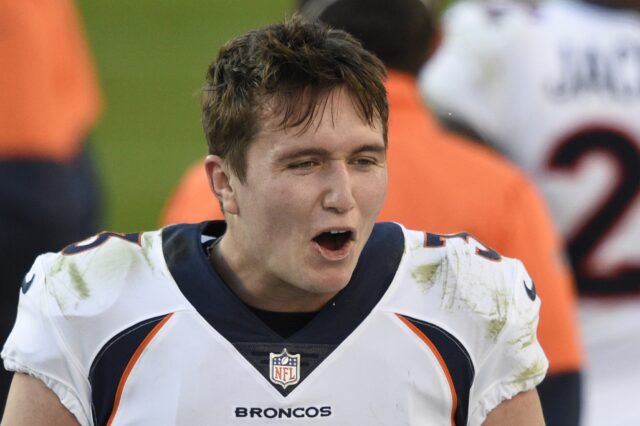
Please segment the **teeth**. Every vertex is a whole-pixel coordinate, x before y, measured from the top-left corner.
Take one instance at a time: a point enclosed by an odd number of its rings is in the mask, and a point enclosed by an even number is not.
[[[329,232],[329,233],[334,234],[342,234],[347,232],[349,231],[340,231],[336,230],[332,230],[330,231]]]

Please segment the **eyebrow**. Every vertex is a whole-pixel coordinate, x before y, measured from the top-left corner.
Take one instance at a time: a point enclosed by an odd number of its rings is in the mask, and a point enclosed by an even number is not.
[[[286,153],[282,156],[277,159],[283,162],[301,157],[310,156],[317,156],[324,157],[329,156],[330,152],[328,150],[321,148],[303,148]],[[374,144],[364,144],[352,151],[351,155],[355,155],[364,152],[369,152],[382,153],[386,152],[386,147],[382,145]]]

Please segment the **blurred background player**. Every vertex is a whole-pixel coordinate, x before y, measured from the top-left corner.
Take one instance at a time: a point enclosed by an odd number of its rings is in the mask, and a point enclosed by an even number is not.
[[[427,67],[423,86],[426,94],[443,118],[455,127],[468,129],[521,165],[540,186],[549,203],[556,222],[566,238],[581,297],[580,312],[587,353],[584,412],[586,425],[621,425],[640,424],[640,387],[640,370],[637,365],[640,354],[640,110],[640,1],[598,1],[551,0],[535,3],[465,1],[454,5],[444,17],[444,44]]]
[[[576,425],[579,408],[581,353],[577,337],[574,298],[570,273],[559,260],[560,244],[540,198],[525,177],[487,149],[475,145],[441,129],[420,100],[416,77],[432,46],[435,31],[432,15],[419,0],[343,0],[335,2],[306,2],[301,7],[302,13],[313,19],[318,17],[330,25],[352,33],[363,42],[364,47],[374,52],[388,67],[389,77],[386,83],[390,107],[388,163],[389,167],[389,188],[386,202],[379,219],[402,222],[411,227],[441,233],[467,231],[506,255],[521,258],[535,281],[543,302],[540,327],[540,340],[550,361],[549,374],[539,389],[548,424]],[[212,202],[202,162],[198,162],[186,174],[167,207],[163,223],[194,222],[223,217],[219,207]]]
[[[99,114],[99,95],[88,50],[71,0],[40,0],[36,1],[0,1],[0,234],[0,268],[2,276],[0,283],[0,342],[4,342],[15,320],[20,283],[36,256],[42,252],[59,250],[69,243],[96,233],[100,222],[100,194],[95,170],[85,141]],[[4,369],[0,369],[0,417],[4,406],[11,377]]]

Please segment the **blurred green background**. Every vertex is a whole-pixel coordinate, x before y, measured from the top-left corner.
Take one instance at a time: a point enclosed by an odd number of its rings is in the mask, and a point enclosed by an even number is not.
[[[203,81],[206,69],[224,42],[248,29],[281,20],[290,15],[294,3],[290,0],[112,0],[108,1],[78,0],[77,5],[83,19],[98,71],[106,108],[93,136],[94,146],[105,185],[107,214],[105,227],[117,231],[130,232],[157,227],[164,203],[175,187],[184,170],[195,160],[206,153],[206,145],[200,128],[198,91]]]
[[[285,19],[293,10],[295,0],[112,0],[108,1],[76,0],[82,16],[98,70],[106,107],[93,139],[105,186],[106,198],[106,228],[116,231],[131,232],[157,227],[165,203],[188,165],[206,153],[206,145],[200,128],[198,91],[203,81],[208,64],[214,59],[220,46],[229,39],[249,29]]]

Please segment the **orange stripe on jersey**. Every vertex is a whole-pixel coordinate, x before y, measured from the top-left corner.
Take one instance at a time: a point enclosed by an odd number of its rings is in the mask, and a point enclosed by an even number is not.
[[[145,349],[155,336],[171,317],[174,313],[170,313],[163,318],[149,333],[140,344],[129,361],[125,369],[119,382],[115,397],[113,409],[111,414],[107,423],[108,426],[112,424],[118,409],[124,387],[130,373]]]
[[[458,400],[457,395],[452,378],[446,363],[438,350],[431,340],[419,329],[407,319],[397,313],[396,316],[428,346],[437,359],[449,385],[452,399],[451,418],[451,425],[456,426],[455,420],[455,416]]]

